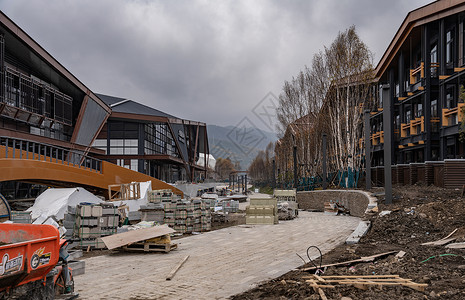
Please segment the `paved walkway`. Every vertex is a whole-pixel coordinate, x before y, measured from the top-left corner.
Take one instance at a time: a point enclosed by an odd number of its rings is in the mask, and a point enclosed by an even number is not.
[[[303,261],[294,253],[298,253],[304,258],[308,246],[317,245],[324,253],[344,242],[348,235],[355,229],[359,222],[358,218],[346,216],[332,216],[321,213],[299,212],[299,218],[291,221],[282,221],[277,225],[240,225],[198,235],[186,237],[175,241],[178,245],[178,250],[165,254],[158,253],[138,254],[126,253],[87,258],[85,274],[75,277],[76,291],[80,293],[82,299],[223,299],[254,287],[257,283],[277,277],[301,265]],[[166,276],[177,263],[187,255],[191,255],[171,281],[165,281]]]

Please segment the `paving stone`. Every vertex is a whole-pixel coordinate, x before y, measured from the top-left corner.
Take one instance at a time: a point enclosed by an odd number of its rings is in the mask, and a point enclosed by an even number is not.
[[[359,218],[344,216],[333,216],[312,212],[299,212],[299,216],[296,220],[281,222],[277,225],[236,226],[183,238],[175,241],[178,245],[178,249],[167,254],[153,253],[148,254],[130,253],[92,257],[85,259],[86,273],[75,278],[75,288],[81,299],[223,299],[256,286],[259,282],[277,277],[301,265],[302,261],[296,254],[306,257],[306,249],[311,245],[316,245],[325,253],[344,242],[360,222]],[[191,255],[171,281],[165,281],[166,276],[177,263],[187,255]]]

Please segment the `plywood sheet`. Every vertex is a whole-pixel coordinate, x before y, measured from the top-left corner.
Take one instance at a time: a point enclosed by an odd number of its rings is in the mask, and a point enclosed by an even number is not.
[[[171,228],[166,225],[157,226],[135,230],[133,230],[126,232],[109,236],[103,237],[102,239],[108,249],[112,249],[124,246],[129,244],[146,240],[154,238],[175,232],[176,231]]]

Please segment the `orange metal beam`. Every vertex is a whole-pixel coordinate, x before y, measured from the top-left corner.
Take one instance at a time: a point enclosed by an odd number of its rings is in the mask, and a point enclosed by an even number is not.
[[[107,191],[108,185],[126,183],[152,181],[152,189],[171,189],[175,194],[183,195],[182,191],[164,182],[150,176],[104,161],[102,161],[102,173],[87,168],[70,165],[63,163],[59,160],[52,159],[51,162],[49,158],[42,160],[38,160],[38,155],[33,156],[30,152],[28,160],[25,153],[20,159],[19,150],[15,150],[15,158],[6,158],[6,150],[4,146],[0,146],[0,178],[0,182],[5,181],[38,181],[63,182],[65,187],[71,184],[90,186]],[[10,147],[9,151],[13,151]]]
[[[90,186],[104,190],[108,190],[108,185],[135,182],[139,182],[152,181],[152,190],[163,189],[171,189],[173,192],[182,196],[183,192],[176,188],[162,181],[141,173],[103,161],[102,164],[102,174],[96,172],[88,169],[73,167],[66,164],[35,160],[21,159],[0,158],[0,181],[40,181],[63,182],[65,187],[71,184]]]

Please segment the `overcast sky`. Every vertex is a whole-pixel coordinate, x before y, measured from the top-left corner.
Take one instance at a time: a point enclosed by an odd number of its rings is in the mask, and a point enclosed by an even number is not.
[[[81,81],[94,92],[132,99],[179,117],[219,125],[235,125],[246,117],[255,125],[264,128],[260,119],[251,112],[268,93],[279,94],[284,80],[288,80],[306,65],[310,65],[313,54],[332,42],[339,31],[343,31],[354,24],[359,35],[375,54],[375,66],[409,11],[431,2],[426,0],[364,0],[250,1],[218,1],[168,0],[162,1],[138,0],[0,0],[0,9],[5,13]]]

